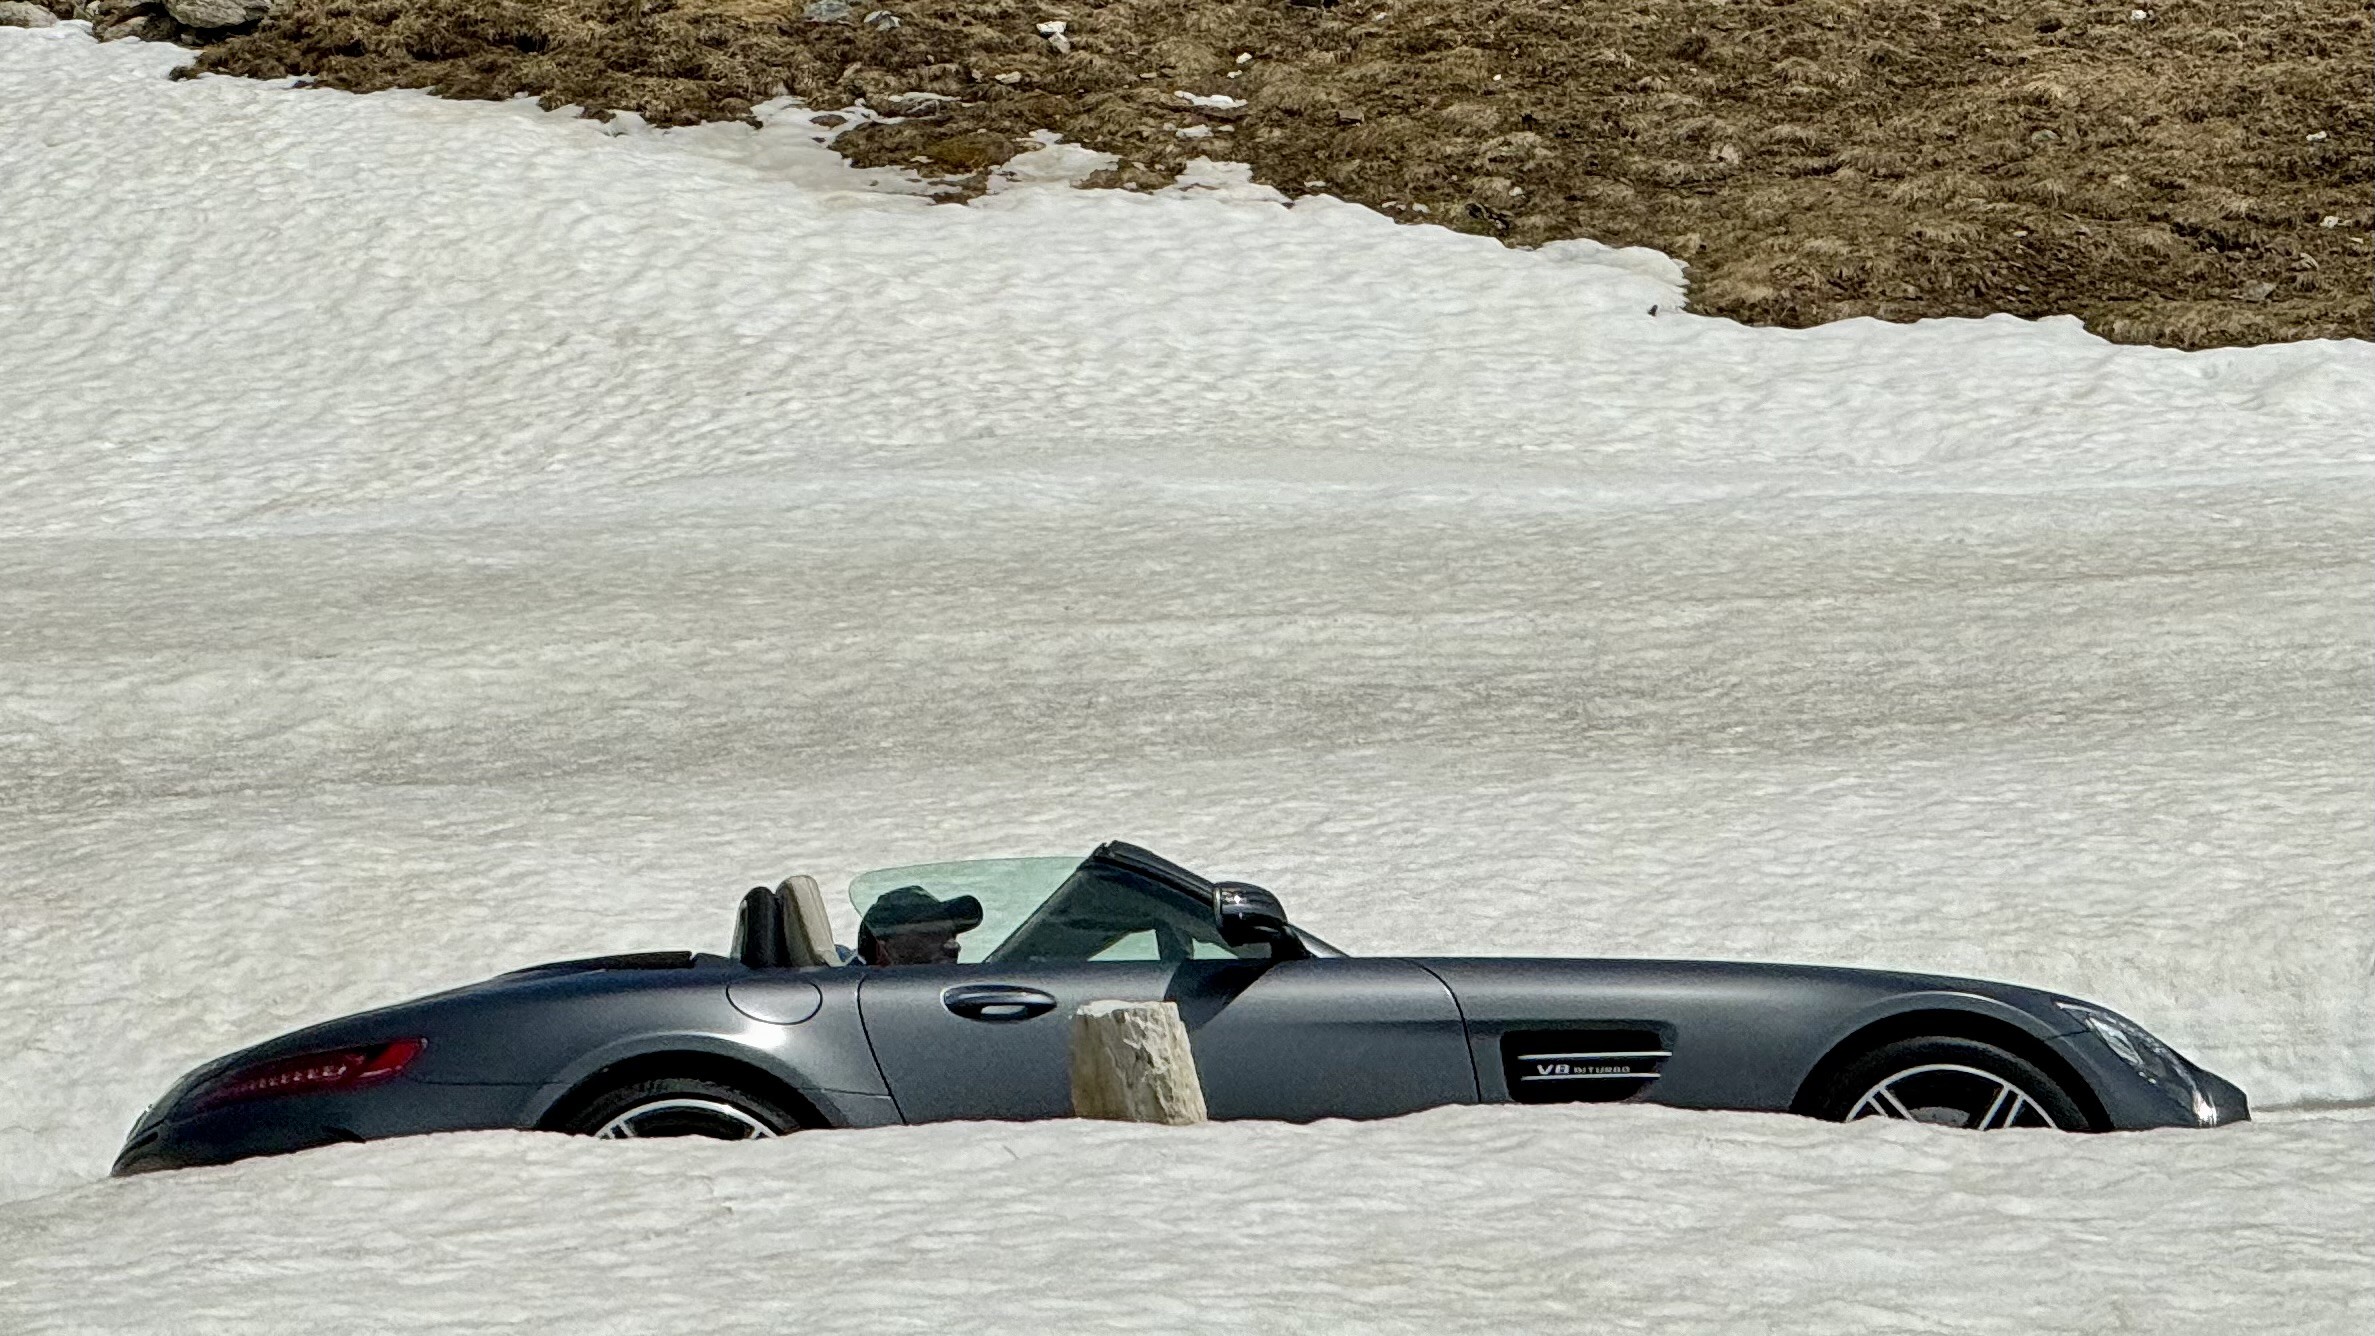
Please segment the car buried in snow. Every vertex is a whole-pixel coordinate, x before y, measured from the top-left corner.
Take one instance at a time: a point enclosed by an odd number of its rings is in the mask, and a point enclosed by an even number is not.
[[[533,1129],[607,1137],[765,1138],[804,1129],[1068,1115],[1070,1012],[1091,1000],[1169,1000],[1179,1007],[1212,1117],[1246,1119],[1384,1118],[1442,1105],[1644,1102],[1685,1108],[1785,1112],[1838,1120],[1884,1117],[1973,1129],[2050,1128],[2077,1131],[2212,1126],[2248,1118],[2245,1094],[2105,1007],[2020,986],[1878,970],[1688,960],[1351,957],[1289,922],[1276,897],[1249,883],[1217,882],[1118,841],[1081,856],[952,862],[864,873],[849,889],[861,922],[855,950],[835,946],[816,882],[796,876],[743,897],[731,953],[656,952],[559,962],[301,1030],[197,1068],[140,1118],[114,1167],[118,1173],[211,1164],[341,1142],[470,1129]]]

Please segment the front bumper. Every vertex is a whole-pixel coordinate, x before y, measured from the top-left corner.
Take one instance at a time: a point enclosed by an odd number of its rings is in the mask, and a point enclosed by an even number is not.
[[[2146,1079],[2089,1032],[2059,1036],[2051,1041],[2058,1054],[2076,1070],[2096,1096],[2110,1130],[2216,1127],[2250,1119],[2247,1094],[2234,1084],[2182,1058],[2207,1102],[2207,1109],[2197,1109],[2189,1098]]]

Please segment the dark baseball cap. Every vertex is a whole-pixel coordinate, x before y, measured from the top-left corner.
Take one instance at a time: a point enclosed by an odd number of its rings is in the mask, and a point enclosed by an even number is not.
[[[976,897],[962,894],[943,901],[919,886],[909,885],[885,892],[865,911],[861,928],[877,938],[896,934],[931,931],[961,934],[979,926],[983,917],[982,906]]]

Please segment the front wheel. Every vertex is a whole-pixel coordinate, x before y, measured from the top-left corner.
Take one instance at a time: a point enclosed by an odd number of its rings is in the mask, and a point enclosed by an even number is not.
[[[2092,1123],[2065,1088],[2035,1064],[2007,1050],[1975,1040],[1947,1037],[1904,1039],[1884,1046],[1851,1063],[1835,1080],[1819,1113],[1837,1122],[1879,1117],[1980,1131],[2025,1128],[2087,1131]]]
[[[798,1119],[771,1101],[726,1084],[694,1078],[663,1078],[640,1081],[608,1092],[587,1103],[563,1124],[560,1131],[606,1139],[639,1139],[690,1136],[724,1140],[769,1138],[789,1133],[799,1127]]]

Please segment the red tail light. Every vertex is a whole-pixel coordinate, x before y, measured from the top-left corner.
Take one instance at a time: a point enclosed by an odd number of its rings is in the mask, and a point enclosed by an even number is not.
[[[426,1040],[413,1038],[356,1048],[321,1052],[270,1060],[233,1070],[207,1084],[189,1100],[191,1108],[204,1108],[264,1097],[351,1090],[395,1078],[426,1048]]]

